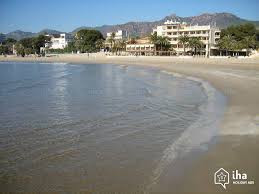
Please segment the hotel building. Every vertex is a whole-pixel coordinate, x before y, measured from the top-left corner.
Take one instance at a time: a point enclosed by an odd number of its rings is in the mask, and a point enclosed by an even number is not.
[[[128,38],[128,34],[127,31],[123,30],[118,30],[117,32],[111,32],[107,33],[107,39],[106,37],[107,40],[111,38],[112,34],[113,33],[115,33],[115,35],[114,39],[117,40],[127,39]]]
[[[149,39],[147,36],[146,38],[138,39],[137,39],[135,44],[127,44],[126,47],[126,51],[132,55],[143,55],[147,56],[154,55],[154,44],[150,43]]]
[[[213,26],[208,25],[200,26],[196,25],[192,26],[185,23],[182,23],[168,20],[163,24],[165,25],[157,26],[154,30],[153,28],[153,33],[156,32],[158,36],[168,37],[171,44],[174,50],[179,54],[183,53],[184,51],[183,47],[184,46],[179,43],[179,37],[182,36],[186,35],[189,37],[198,37],[204,44],[204,55],[209,56],[212,51],[213,50],[217,48],[215,46],[220,37],[220,30],[217,28]],[[187,47],[186,52],[190,51],[191,49]]]
[[[112,37],[112,33],[116,34],[115,35],[114,40],[115,42],[123,40],[127,40],[128,38],[128,32],[124,30],[119,30],[116,32],[111,32],[107,33],[105,44],[105,50],[107,51],[111,50],[111,48],[112,46],[110,41],[109,41],[111,38]]]
[[[64,49],[68,44],[68,43],[72,41],[72,36],[68,34],[62,33],[63,34],[59,34],[47,35],[45,36],[49,36],[51,38],[49,43],[46,43],[45,46],[46,48],[53,49]]]

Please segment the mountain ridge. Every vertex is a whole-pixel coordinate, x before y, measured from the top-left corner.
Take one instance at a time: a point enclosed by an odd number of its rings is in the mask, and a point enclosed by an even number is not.
[[[180,22],[186,22],[192,25],[215,25],[220,28],[225,28],[231,25],[235,25],[245,23],[252,23],[259,27],[259,21],[252,21],[241,18],[231,13],[223,12],[221,13],[204,13],[196,16],[180,17],[173,13],[165,17],[160,20],[154,21],[149,21],[145,22],[139,21],[136,22],[132,21],[122,24],[112,25],[105,25],[94,27],[82,26],[77,28],[69,33],[74,34],[81,29],[94,29],[99,30],[105,37],[107,32],[116,31],[120,29],[123,30],[127,30],[130,35],[140,36],[144,36],[150,34],[155,26],[163,24],[167,20],[174,20]],[[47,34],[63,33],[60,31],[49,29],[44,29],[37,33],[30,32],[26,32],[18,30],[5,34],[5,38],[13,38],[19,40],[23,38],[33,37],[40,34],[49,33]]]

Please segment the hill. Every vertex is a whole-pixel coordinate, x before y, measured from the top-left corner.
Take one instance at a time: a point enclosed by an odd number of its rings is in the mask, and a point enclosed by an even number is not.
[[[231,25],[235,25],[245,23],[252,23],[259,27],[259,21],[250,21],[236,16],[230,13],[215,13],[211,14],[209,13],[205,13],[198,16],[182,17],[178,16],[174,14],[167,16],[159,21],[145,22],[129,22],[124,24],[112,25],[106,25],[95,27],[91,27],[83,26],[76,29],[69,33],[73,34],[76,33],[78,30],[87,28],[88,29],[94,29],[98,30],[102,32],[105,37],[106,33],[119,30],[127,30],[130,35],[143,36],[151,33],[153,28],[164,23],[167,20],[173,20],[181,22],[186,22],[193,25],[215,25],[220,28],[225,28]],[[36,33],[28,32],[24,32],[19,30],[6,34],[6,38],[13,38],[19,40],[23,38],[37,36],[37,35],[46,33],[49,34],[54,34],[61,33],[60,31],[48,29],[46,29]]]

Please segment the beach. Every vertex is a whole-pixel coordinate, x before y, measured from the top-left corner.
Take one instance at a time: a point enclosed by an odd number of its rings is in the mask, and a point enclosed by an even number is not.
[[[256,185],[229,185],[226,193],[256,193],[259,189],[258,185],[259,177],[259,167],[258,169],[259,158],[258,154],[259,132],[259,58],[250,59],[250,58],[245,59],[227,58],[223,59],[191,58],[163,57],[108,56],[91,54],[90,56],[82,54],[78,55],[66,54],[68,55],[60,55],[49,57],[17,57],[11,56],[5,57],[1,56],[0,61],[33,62],[38,62],[49,63],[54,62],[58,63],[93,64],[115,64],[129,66],[139,66],[155,68],[169,72],[176,73],[189,77],[202,79],[208,82],[225,96],[227,97],[227,106],[225,111],[223,120],[220,126],[218,138],[216,144],[211,146],[205,153],[201,155],[189,165],[188,161],[181,164],[176,164],[172,169],[177,167],[177,165],[186,165],[186,171],[179,174],[184,174],[181,178],[177,178],[176,183],[165,181],[154,191],[163,191],[168,192],[167,185],[175,184],[175,192],[181,193],[191,191],[194,193],[199,193],[203,192],[210,193],[216,193],[224,191],[219,185],[215,185],[213,181],[213,175],[220,167],[230,171],[237,169],[242,172],[247,173],[249,180],[254,180]]]

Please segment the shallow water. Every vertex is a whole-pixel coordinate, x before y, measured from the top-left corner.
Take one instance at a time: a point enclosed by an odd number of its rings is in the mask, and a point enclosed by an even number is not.
[[[200,119],[202,107],[208,103],[208,97],[200,83],[180,77],[173,76],[152,68],[148,69],[137,67],[106,65],[81,65],[59,64],[21,63],[0,63],[0,188],[4,191],[124,191],[145,191],[150,182],[154,172],[158,169],[162,171],[163,158],[167,157],[168,149],[183,136],[193,123]]]

